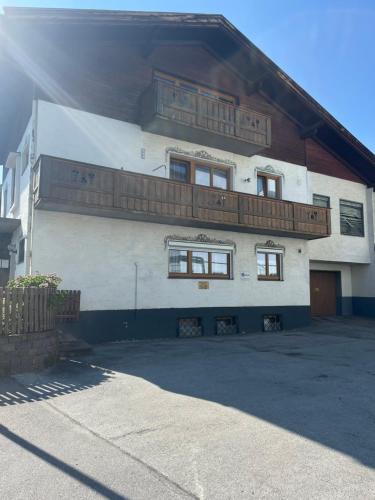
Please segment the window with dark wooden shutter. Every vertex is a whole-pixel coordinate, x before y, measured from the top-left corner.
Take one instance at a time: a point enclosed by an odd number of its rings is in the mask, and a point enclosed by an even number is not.
[[[345,235],[358,236],[364,237],[363,205],[363,204],[355,202],[344,200],[340,200],[340,224],[341,234]]]

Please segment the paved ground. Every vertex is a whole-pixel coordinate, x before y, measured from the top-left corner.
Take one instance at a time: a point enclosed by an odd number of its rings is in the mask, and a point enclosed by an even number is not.
[[[183,498],[218,499],[264,498],[271,499],[375,499],[375,320],[318,321],[313,328],[281,334],[265,334],[237,337],[118,343],[97,347],[92,355],[64,362],[53,369],[38,375],[25,375],[0,381],[0,489],[3,499],[108,498],[157,499]]]

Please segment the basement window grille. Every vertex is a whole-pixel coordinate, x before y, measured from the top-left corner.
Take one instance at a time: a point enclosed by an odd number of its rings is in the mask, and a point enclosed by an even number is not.
[[[237,322],[236,318],[232,316],[227,316],[229,317],[217,317],[216,320],[216,334],[219,335],[225,335],[236,334],[238,330],[237,329]]]
[[[263,331],[268,332],[277,331],[281,331],[282,329],[281,319],[279,315],[264,315],[263,318]]]
[[[195,317],[191,318],[182,318],[178,320],[178,337],[197,337],[202,336],[202,331],[203,331],[201,322],[201,318]]]

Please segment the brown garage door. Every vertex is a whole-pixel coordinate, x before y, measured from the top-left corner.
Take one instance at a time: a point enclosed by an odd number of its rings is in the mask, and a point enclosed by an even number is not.
[[[311,308],[311,314],[314,316],[327,316],[336,315],[337,283],[335,272],[315,271],[310,271],[310,286]]]

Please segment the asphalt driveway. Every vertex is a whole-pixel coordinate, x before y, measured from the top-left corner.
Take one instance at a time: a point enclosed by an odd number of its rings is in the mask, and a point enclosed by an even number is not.
[[[258,498],[297,499],[374,499],[375,493],[375,321],[356,319],[317,321],[313,327],[302,331],[233,337],[127,342],[96,346],[93,354],[74,360],[67,360],[48,371],[0,380],[0,496],[7,499],[106,498],[157,499],[181,498],[220,499]]]

